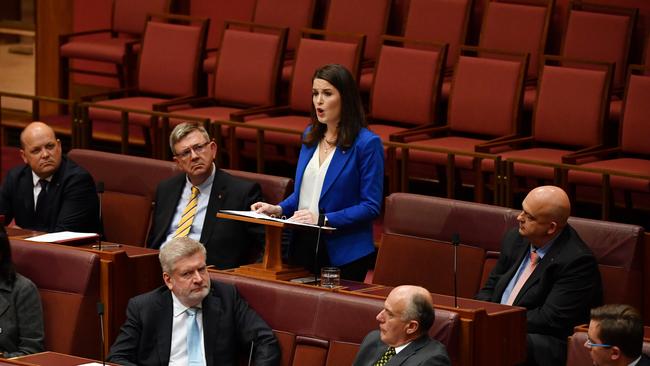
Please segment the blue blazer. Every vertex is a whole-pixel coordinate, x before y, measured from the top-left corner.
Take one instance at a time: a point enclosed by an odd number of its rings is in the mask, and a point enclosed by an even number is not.
[[[363,127],[352,146],[347,149],[337,148],[326,173],[319,201],[319,209],[327,216],[328,225],[338,229],[331,234],[325,236],[329,256],[332,265],[338,266],[346,264],[372,253],[374,249],[372,226],[374,219],[380,215],[383,195],[384,165],[383,146],[380,137]],[[316,150],[316,145],[309,147],[303,144],[299,156],[295,180],[295,190],[291,195],[279,204],[285,216],[290,217],[297,209],[304,170]]]

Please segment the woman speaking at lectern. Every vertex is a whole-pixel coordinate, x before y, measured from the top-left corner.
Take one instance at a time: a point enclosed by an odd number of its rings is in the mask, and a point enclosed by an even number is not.
[[[250,209],[270,215],[285,216],[296,222],[318,224],[320,214],[324,215],[325,225],[336,228],[331,234],[322,234],[318,256],[320,266],[335,266],[341,268],[341,278],[362,282],[368,270],[374,249],[372,228],[373,220],[380,214],[383,195],[384,159],[382,142],[377,135],[368,130],[356,82],[350,72],[341,65],[331,64],[318,68],[313,76],[311,122],[304,133],[295,179],[295,190],[288,198],[276,205],[260,202],[253,204]],[[316,230],[294,230],[289,249],[289,262],[312,269],[317,238]]]

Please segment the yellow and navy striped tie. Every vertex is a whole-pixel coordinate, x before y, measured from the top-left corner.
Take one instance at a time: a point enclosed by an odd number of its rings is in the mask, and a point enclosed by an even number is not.
[[[196,186],[192,186],[191,196],[188,203],[183,211],[178,227],[174,234],[174,238],[179,237],[186,237],[189,233],[197,210],[199,190]]]
[[[393,347],[389,347],[379,360],[375,363],[375,366],[382,366],[386,365],[389,361],[396,353],[395,348]]]

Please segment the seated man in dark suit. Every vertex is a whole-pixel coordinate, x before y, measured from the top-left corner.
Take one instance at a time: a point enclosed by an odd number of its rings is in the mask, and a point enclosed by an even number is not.
[[[183,123],[176,126],[170,136],[170,146],[174,155],[174,160],[183,173],[162,182],[157,187],[152,227],[149,234],[148,247],[157,248],[174,237],[188,236],[205,244],[207,251],[207,263],[221,269],[233,268],[246,263],[256,247],[261,249],[263,237],[263,228],[258,225],[252,225],[239,221],[216,218],[218,210],[249,210],[251,205],[261,199],[261,189],[258,184],[229,175],[216,167],[214,161],[217,151],[216,143],[211,140],[207,132],[199,123]]]
[[[527,309],[527,365],[564,365],[566,361],[566,337],[573,333],[573,327],[588,322],[589,310],[602,302],[602,287],[600,275],[595,257],[576,232],[567,222],[570,212],[570,200],[562,189],[552,186],[542,186],[532,190],[522,202],[523,210],[517,218],[519,227],[508,232],[503,239],[499,259],[476,299],[523,307]]]
[[[10,170],[0,189],[0,215],[5,215],[5,225],[15,219],[15,224],[22,228],[47,232],[71,231],[86,232],[100,232],[99,215],[99,204],[94,181],[87,171],[62,155],[61,144],[50,127],[42,122],[32,122],[20,134],[21,147],[20,152],[25,165]]]
[[[588,339],[584,346],[590,349],[590,355],[595,366],[650,366],[650,358],[642,354],[644,332],[643,321],[640,315],[632,306],[613,304],[592,309],[588,333]]]
[[[412,366],[416,365],[443,366],[451,364],[445,347],[437,341],[430,338],[428,332],[435,320],[435,313],[431,296],[426,289],[416,286],[400,286],[393,289],[385,301],[384,309],[377,316],[380,329],[370,332],[363,340],[353,366],[392,365]]]
[[[110,350],[108,361],[123,365],[197,365],[232,366],[239,365],[240,353],[247,355],[253,346],[253,365],[279,365],[280,355],[278,343],[271,329],[239,295],[234,286],[210,281],[206,265],[206,250],[201,243],[186,237],[171,239],[161,250],[159,255],[165,286],[130,299],[127,308],[127,318]]]

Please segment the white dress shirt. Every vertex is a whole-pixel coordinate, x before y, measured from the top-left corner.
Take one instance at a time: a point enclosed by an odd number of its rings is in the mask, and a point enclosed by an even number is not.
[[[311,159],[304,170],[300,191],[300,196],[298,210],[307,209],[318,218],[319,213],[319,202],[323,184],[329,166],[336,150],[336,146],[321,164],[319,163],[320,149],[320,145],[319,143]]]
[[[188,365],[187,342],[188,332],[189,330],[187,326],[188,320],[187,307],[180,302],[176,296],[172,292],[173,306],[173,313],[172,334],[169,366]],[[198,310],[196,314],[196,320],[198,324],[200,336],[201,348],[203,355],[202,361],[203,360],[205,366],[204,340],[202,318],[202,311]],[[200,310],[200,305],[198,307]]]

